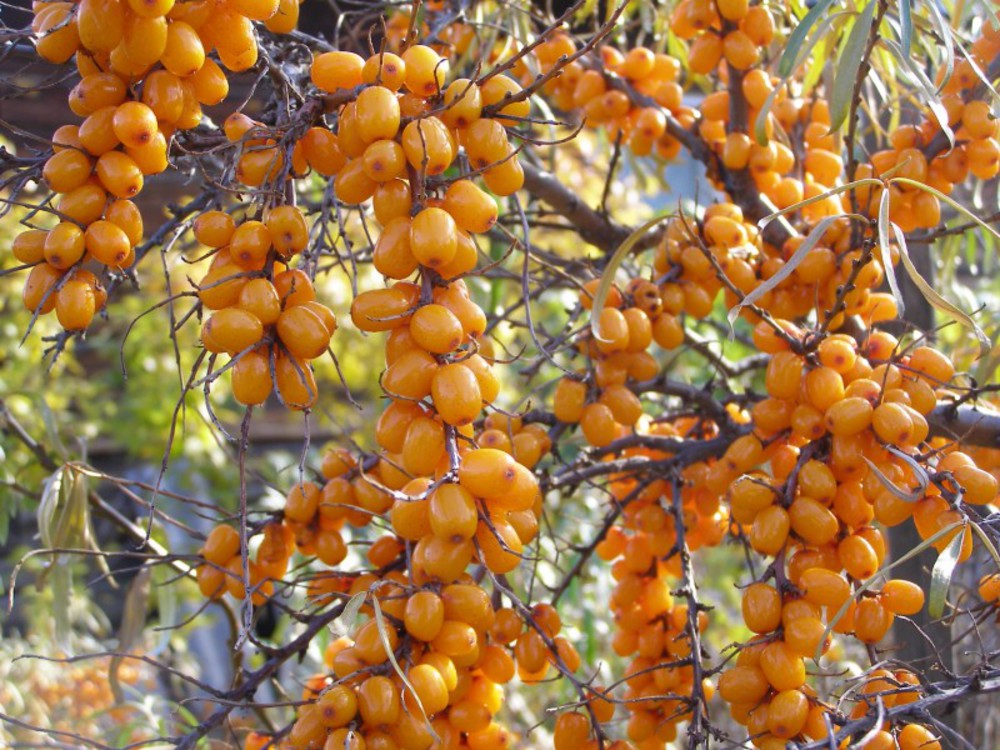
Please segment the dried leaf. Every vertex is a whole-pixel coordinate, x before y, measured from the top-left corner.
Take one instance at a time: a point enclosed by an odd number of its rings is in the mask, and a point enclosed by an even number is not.
[[[138,572],[128,587],[124,601],[122,619],[119,629],[117,651],[123,654],[128,653],[140,643],[145,626],[151,582],[151,566],[145,564]],[[121,703],[124,699],[118,674],[121,665],[124,660],[123,656],[115,655],[109,663],[109,683],[117,702]]]

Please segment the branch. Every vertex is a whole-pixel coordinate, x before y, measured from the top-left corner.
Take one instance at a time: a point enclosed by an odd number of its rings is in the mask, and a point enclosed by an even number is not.
[[[583,239],[607,253],[613,252],[629,235],[631,230],[603,215],[589,206],[574,192],[553,175],[522,160],[524,175],[524,188],[534,196],[542,200],[558,213],[570,221]]]
[[[960,680],[934,683],[925,686],[926,696],[910,703],[896,706],[884,712],[884,721],[906,717],[926,721],[929,708],[940,705],[950,706],[971,697],[1000,691],[1000,670],[990,670],[985,674],[975,675]],[[792,745],[799,750],[825,750],[841,740],[865,731],[873,726],[878,718],[872,714],[846,723],[834,736],[808,743]]]
[[[985,412],[972,407],[957,407],[947,404],[937,407],[926,416],[932,434],[951,438],[966,444],[992,448],[1000,448],[1000,413]]]

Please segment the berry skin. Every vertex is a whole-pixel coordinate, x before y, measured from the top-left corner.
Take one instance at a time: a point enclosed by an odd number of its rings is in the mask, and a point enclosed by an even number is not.
[[[65,283],[56,294],[56,313],[60,324],[67,330],[82,330],[87,328],[92,320],[96,310],[96,301],[93,288],[85,281],[73,279]]]

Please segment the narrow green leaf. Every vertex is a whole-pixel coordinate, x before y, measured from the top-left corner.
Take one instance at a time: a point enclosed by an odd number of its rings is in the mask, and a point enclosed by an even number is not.
[[[799,53],[811,29],[826,12],[829,7],[833,4],[833,0],[819,0],[802,19],[789,36],[778,66],[778,73],[783,78],[790,76],[797,64]]]
[[[822,655],[821,651],[823,643],[836,625],[846,614],[852,601],[856,600],[861,593],[869,589],[876,580],[894,568],[917,556],[952,531],[964,525],[964,522],[958,522],[941,529],[896,559],[891,563],[882,567],[872,576],[860,584],[859,588],[842,605],[833,616],[828,618],[828,622],[814,656],[815,661],[819,661]]]
[[[980,343],[980,358],[988,355],[992,347],[990,340],[976,322],[965,312],[939,294],[920,274],[913,264],[906,250],[905,241],[900,246],[900,259],[905,269],[920,292],[931,305],[973,332]],[[931,187],[907,178],[894,178],[892,182],[897,182],[918,187],[934,194],[959,208],[968,215],[972,216],[971,212],[963,208],[956,202]],[[898,240],[903,236],[901,231],[893,225]],[[880,228],[880,240],[882,231],[881,223],[882,219],[881,213],[879,218]],[[982,224],[981,220],[974,216],[977,222]],[[995,234],[995,230],[990,229],[991,233]]]
[[[911,0],[900,0],[899,6],[900,34],[900,41],[902,50],[905,55],[909,56],[911,52],[912,39],[913,29]]]
[[[860,72],[871,29],[876,4],[876,0],[869,0],[853,27],[838,61],[830,100],[831,112],[830,132],[838,131],[846,119],[850,111],[857,78]]]
[[[945,41],[933,45],[934,50],[942,52],[945,56],[944,73],[940,82],[940,88],[946,85],[952,76],[954,68],[954,50],[952,41],[954,34],[950,26],[946,21],[936,3],[932,1],[924,3],[935,31],[939,39]]]
[[[948,139],[950,146],[954,147],[954,134],[949,124],[947,112],[940,100],[938,87],[934,85],[926,75],[914,62],[910,57],[904,55],[899,46],[890,39],[882,39],[882,46],[894,56],[909,78],[922,90],[924,97],[924,102],[930,110],[942,131]]]
[[[828,189],[822,193],[799,202],[768,215],[758,221],[758,226],[762,228],[774,220],[798,211],[802,208],[812,204],[854,189],[863,185],[883,186],[883,181],[873,178],[862,178],[846,184]],[[863,221],[867,222],[868,218],[857,214],[842,214],[846,217],[856,217]]]
[[[675,215],[674,211],[659,214],[636,229],[621,243],[610,258],[602,274],[601,279],[594,296],[590,318],[590,325],[593,336],[598,340],[604,341],[600,334],[599,318],[613,283],[617,271],[623,261],[632,250],[639,240],[643,238],[647,232],[662,221]]]
[[[405,687],[412,695],[420,711],[428,731],[436,742],[440,742],[440,738],[433,726],[418,694],[406,674],[400,666],[391,647],[386,630],[387,626],[377,597],[373,590],[372,595],[372,602],[378,634],[383,648],[387,654],[389,662]]]
[[[761,145],[765,145],[768,141],[766,134],[766,125],[768,116],[779,91],[783,89],[789,78],[810,55],[819,42],[826,39],[827,30],[837,21],[849,14],[845,12],[838,12],[823,18],[816,27],[815,33],[807,44],[800,48],[799,52],[792,59],[790,65],[790,73],[786,75],[776,84],[760,109],[754,123],[754,132],[756,141]],[[813,71],[817,67],[822,68],[822,61],[810,67],[810,78],[819,76],[818,72]]]
[[[995,546],[989,536],[979,524],[975,523],[970,523],[971,527],[991,556],[998,567],[1000,567],[1000,553]]]
[[[979,216],[951,197],[931,186],[908,178],[900,177],[894,177],[889,181],[893,183],[897,182],[908,186],[920,189],[933,195],[976,223],[985,231],[1000,241],[1000,232],[988,223],[982,220]]]
[[[928,612],[931,618],[936,619],[941,617],[944,613],[947,591],[950,586],[953,573],[958,561],[966,531],[963,530],[952,539],[940,554],[932,569],[931,580],[928,601]]]
[[[735,322],[743,308],[752,305],[763,296],[775,288],[786,278],[790,275],[814,247],[818,244],[829,227],[835,222],[841,219],[844,215],[836,215],[823,218],[803,241],[789,260],[772,276],[744,296],[742,300],[729,310],[727,315],[732,335]]]
[[[898,315],[902,317],[905,311],[905,302],[897,281],[891,255],[891,244],[892,236],[889,229],[896,229],[895,225],[890,223],[890,190],[883,190],[880,200],[878,224],[880,259],[891,290],[896,302]],[[898,250],[902,254],[905,250],[905,238],[903,244]],[[897,241],[900,235],[896,233]]]

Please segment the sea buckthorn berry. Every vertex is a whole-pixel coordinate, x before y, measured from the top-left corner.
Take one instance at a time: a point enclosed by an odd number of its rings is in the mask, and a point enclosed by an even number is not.
[[[236,227],[230,239],[229,250],[231,258],[245,268],[261,268],[272,245],[270,232],[264,223],[254,220],[250,220],[242,223]]]
[[[299,209],[293,206],[284,205],[273,208],[268,214],[265,222],[269,235],[270,242],[281,256],[287,258],[304,250],[308,242],[308,230],[304,217]]]
[[[483,404],[476,375],[462,363],[451,363],[440,366],[434,373],[431,390],[435,408],[444,422],[453,426],[469,425],[479,415]]]
[[[794,689],[780,692],[772,698],[767,707],[767,729],[776,737],[783,739],[789,739],[798,735],[806,724],[809,708],[809,703],[805,694],[801,690]]]
[[[805,666],[802,658],[797,655],[782,641],[774,641],[766,646],[760,654],[760,667],[771,687],[777,691],[795,690],[803,686],[805,682]]]
[[[263,353],[255,351],[247,351],[239,358],[233,368],[232,381],[232,388],[234,397],[239,403],[249,406],[264,403],[273,389],[273,383],[268,356]]]
[[[418,263],[410,248],[410,235],[411,221],[408,215],[395,217],[387,221],[382,232],[377,241],[373,253],[373,264],[377,270],[385,276],[394,279],[404,279],[408,277],[416,270]]]
[[[407,399],[418,400],[430,395],[435,372],[439,366],[432,356],[421,350],[412,350],[403,354],[387,368],[383,376],[382,386],[386,393],[393,397]]]
[[[756,515],[749,536],[750,542],[754,549],[764,554],[775,555],[783,548],[787,541],[790,527],[789,513],[782,507],[775,505],[771,505]]]
[[[103,187],[110,193],[119,198],[131,198],[140,192],[144,184],[142,172],[132,158],[120,151],[108,151],[100,156],[96,165],[96,173]]]
[[[788,509],[792,530],[801,538],[810,544],[819,546],[827,543],[834,539],[840,528],[839,522],[835,514],[823,504],[810,497],[803,496],[796,499]]]
[[[786,645],[795,653],[805,658],[812,659],[816,657],[817,652],[824,653],[828,650],[832,642],[829,636],[824,639],[826,628],[824,622],[816,617],[805,616],[791,620],[785,625],[784,638]]]
[[[55,269],[64,270],[69,268],[76,263],[83,257],[85,250],[85,235],[79,227],[70,222],[61,222],[46,235],[43,251],[46,261]]]
[[[442,207],[452,216],[459,227],[467,232],[474,233],[485,233],[497,222],[498,210],[495,200],[469,180],[457,180],[450,185],[444,196]]]
[[[321,53],[314,58],[311,68],[311,78],[314,85],[327,92],[334,92],[339,89],[348,89],[359,85],[363,82],[362,71],[364,67],[364,60],[355,53],[343,51]]]
[[[14,239],[11,245],[11,252],[18,261],[24,264],[36,264],[44,259],[44,246],[47,233],[43,230],[27,230],[18,234]]]
[[[805,380],[806,392],[812,405],[823,413],[831,406],[844,398],[844,384],[839,373],[831,368],[821,367],[812,370],[806,374]]]
[[[556,722],[553,739],[555,750],[578,750],[586,745],[590,732],[590,719],[582,713],[576,712],[568,712],[560,715]]]
[[[521,86],[511,78],[505,75],[498,75],[491,78],[480,87],[483,106],[497,105],[518,96],[522,90]],[[523,120],[530,114],[530,103],[527,98],[521,96],[518,101],[512,101],[499,108],[498,114],[508,116],[496,118],[501,124],[509,126],[516,126],[524,124]]]
[[[413,169],[424,172],[429,175],[439,175],[451,165],[455,155],[454,145],[445,125],[434,116],[412,121],[404,128],[401,143],[408,162]]]
[[[877,572],[879,565],[878,556],[870,543],[860,535],[856,534],[844,538],[838,545],[838,556],[846,571],[854,578],[860,580],[866,580]]]
[[[442,121],[451,128],[465,128],[480,118],[482,106],[483,105],[479,86],[468,79],[456,79],[446,89],[444,95],[445,110],[441,114]]]
[[[409,327],[410,333],[416,343],[427,351],[437,354],[445,354],[453,351],[461,345],[464,336],[464,332],[460,320],[447,308],[438,304],[430,304],[418,308],[410,320]]]
[[[454,220],[448,212],[440,208],[428,207],[417,214],[412,221],[410,231],[410,249],[417,261],[424,265],[434,268],[445,265],[454,258],[457,248],[457,228]]]
[[[357,296],[351,306],[351,317],[355,326],[361,330],[369,332],[386,331],[408,323],[415,300],[404,288],[397,286],[389,288],[365,291]]]
[[[365,173],[369,178],[378,183],[388,182],[402,175],[406,168],[407,160],[402,146],[392,140],[380,140],[369,144],[362,157],[362,161]]]
[[[744,622],[750,630],[756,633],[767,633],[776,629],[781,621],[782,604],[781,596],[774,587],[764,583],[754,583],[745,589],[742,598],[742,611]]]
[[[796,585],[803,593],[806,600],[815,604],[831,608],[835,611],[840,608],[850,596],[850,586],[844,577],[838,573],[817,567],[804,570]]]
[[[606,306],[599,315],[596,327],[596,344],[599,350],[605,353],[611,353],[624,350],[629,344],[629,329],[628,322],[621,310]]]
[[[769,683],[762,670],[756,666],[737,666],[725,671],[719,679],[718,688],[720,696],[729,703],[754,704],[760,701],[767,693],[769,689]]]
[[[936,387],[946,384],[954,377],[955,371],[954,366],[949,359],[935,349],[928,347],[919,347],[911,352],[908,367],[926,378]]]
[[[222,211],[209,211],[202,214],[194,221],[194,237],[201,243],[214,248],[218,248],[228,244],[236,227],[235,221],[232,216]]]
[[[82,152],[74,149],[66,149],[56,153],[45,162],[42,172],[42,176],[54,192],[67,193],[83,185],[91,175],[93,165],[90,159]]]
[[[281,342],[293,356],[305,359],[314,359],[322,355],[328,347],[332,332],[317,312],[309,308],[308,304],[286,308],[277,319],[276,330]]]
[[[205,59],[205,50],[197,31],[188,24],[181,21],[174,21],[168,25],[166,47],[159,60],[167,70],[177,76],[182,78],[196,73],[203,66]]]
[[[894,445],[908,445],[913,438],[913,422],[904,405],[897,403],[882,403],[872,412],[872,426],[877,436],[887,443]]]
[[[377,220],[385,227],[392,220],[398,218],[409,218],[412,204],[412,197],[408,183],[398,178],[378,185],[372,197],[372,206]]]
[[[865,399],[857,397],[847,397],[832,405],[825,413],[824,422],[828,430],[835,436],[848,436],[855,435],[863,431],[871,424],[873,412],[872,404]]]
[[[564,376],[558,383],[553,399],[553,408],[556,418],[563,422],[572,423],[578,423],[582,417],[587,397],[587,384]]]
[[[348,205],[356,205],[364,202],[373,196],[378,183],[365,173],[364,159],[352,159],[338,173],[333,185],[338,198]]]
[[[124,146],[134,148],[143,146],[150,142],[158,130],[157,118],[152,109],[144,103],[132,101],[118,105],[113,116],[112,125],[115,135]]]
[[[88,327],[96,311],[96,300],[93,287],[85,281],[73,279],[63,284],[56,294],[56,312],[60,325],[67,330],[82,330]]]
[[[199,553],[208,561],[216,565],[225,566],[231,558],[238,554],[240,549],[240,539],[239,534],[235,528],[224,524],[220,524],[212,529]]]
[[[362,71],[363,83],[380,85],[388,88],[393,91],[398,91],[405,81],[406,69],[404,61],[398,56],[390,52],[384,51],[370,57],[365,61]]]
[[[369,144],[379,140],[396,138],[400,122],[400,114],[398,100],[394,92],[384,86],[370,86],[360,93],[356,101],[355,117],[357,126],[362,139]]]
[[[797,396],[803,370],[803,360],[796,354],[789,351],[777,351],[767,366],[765,385],[769,394],[776,398],[792,399]]]
[[[476,169],[484,168],[497,163],[507,157],[510,148],[506,131],[502,125],[494,119],[484,118],[478,120],[466,129],[465,148],[472,167]]]
[[[479,519],[474,497],[463,486],[449,483],[438,487],[430,497],[430,523],[432,532],[437,536],[453,539],[471,539],[475,534]]]
[[[475,449],[464,455],[459,470],[459,480],[463,487],[475,496],[488,499],[501,497],[513,489],[517,475],[516,463],[510,455],[496,449]]]
[[[251,314],[238,308],[226,308],[214,313],[205,323],[202,330],[202,341],[206,348],[214,353],[225,352],[233,355],[257,344],[263,336],[263,327],[258,319]]]
[[[611,443],[617,435],[616,423],[611,409],[603,403],[590,403],[583,408],[580,418],[580,426],[588,442],[595,447],[603,447]]]
[[[285,516],[290,520],[305,524],[310,522],[315,516],[319,505],[321,493],[319,487],[311,482],[305,482],[294,485],[288,492],[284,510]]]
[[[414,45],[407,48],[402,57],[405,64],[405,86],[411,92],[419,96],[428,97],[438,94],[442,89],[449,70],[449,62],[430,47],[423,45]]]
[[[925,598],[923,590],[915,583],[901,579],[894,579],[886,582],[882,591],[883,603],[893,614],[909,616],[918,613],[924,606]]]
[[[894,620],[894,614],[879,598],[861,598],[858,603],[854,615],[854,632],[856,637],[864,643],[877,643],[887,634]]]
[[[109,221],[99,220],[89,225],[84,234],[85,246],[91,257],[108,266],[118,266],[125,262],[131,251],[131,244],[127,235],[121,228]]]
[[[975,466],[969,465],[965,466],[958,466],[952,470],[955,480],[963,491],[963,501],[973,505],[982,505],[995,502],[998,490],[998,482],[996,477],[989,472]]]
[[[363,721],[370,726],[392,725],[398,722],[402,709],[398,690],[389,678],[382,676],[369,676],[362,682],[358,692],[358,705]]]
[[[22,295],[22,300],[26,309],[34,313],[46,314],[55,309],[56,303],[55,288],[64,273],[48,263],[40,263],[31,269],[25,282]]]
[[[347,164],[347,157],[340,147],[338,137],[326,128],[314,127],[308,130],[300,141],[304,157],[311,168],[320,174],[329,177],[337,174]]]

